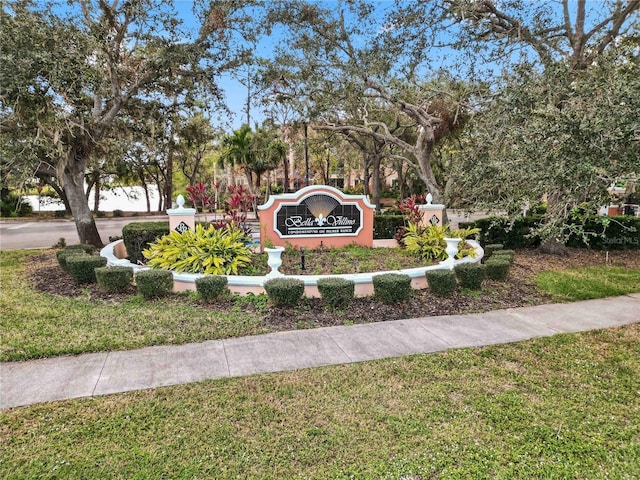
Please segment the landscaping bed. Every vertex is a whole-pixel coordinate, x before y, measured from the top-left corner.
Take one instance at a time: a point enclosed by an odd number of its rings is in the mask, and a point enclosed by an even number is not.
[[[535,277],[539,272],[561,270],[577,267],[608,265],[629,268],[640,268],[640,256],[634,251],[622,251],[610,252],[608,258],[604,252],[581,249],[571,249],[569,258],[560,258],[539,253],[535,250],[518,250],[508,278],[506,282],[485,281],[481,292],[458,291],[451,296],[443,298],[432,294],[427,290],[417,290],[408,301],[397,305],[386,305],[370,297],[355,299],[345,310],[336,310],[326,307],[321,299],[304,299],[301,304],[293,307],[273,307],[268,305],[263,297],[228,298],[212,303],[202,303],[192,294],[177,294],[170,297],[170,303],[195,306],[199,308],[225,312],[240,310],[259,314],[267,331],[271,331],[362,323],[428,316],[459,314],[550,303],[552,296],[541,293],[535,282]],[[29,257],[25,266],[30,282],[36,290],[69,297],[80,297],[91,300],[122,303],[136,294],[134,287],[123,293],[114,294],[101,291],[96,284],[78,286],[57,264],[54,251],[47,251],[41,254]],[[384,257],[379,255],[368,260],[372,272],[383,268]],[[336,263],[326,256],[324,261]]]

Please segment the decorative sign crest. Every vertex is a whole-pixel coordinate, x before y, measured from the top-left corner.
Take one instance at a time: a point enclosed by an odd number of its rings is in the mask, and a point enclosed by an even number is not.
[[[436,226],[440,223],[440,219],[435,214],[431,217],[430,222],[432,226]]]

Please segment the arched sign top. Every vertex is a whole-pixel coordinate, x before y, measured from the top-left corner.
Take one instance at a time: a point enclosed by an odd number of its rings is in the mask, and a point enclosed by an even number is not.
[[[355,195],[345,194],[336,188],[326,185],[312,185],[303,188],[294,193],[290,193],[275,195],[271,195],[267,202],[265,204],[258,206],[258,210],[266,210],[270,208],[276,200],[287,201],[299,201],[303,199],[307,196],[320,191],[329,194],[342,201],[351,201],[358,200],[363,202],[369,208],[375,209],[375,205],[370,203],[368,196],[364,195]]]

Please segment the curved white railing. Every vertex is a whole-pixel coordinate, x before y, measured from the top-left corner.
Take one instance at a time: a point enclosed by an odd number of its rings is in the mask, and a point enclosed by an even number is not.
[[[296,278],[302,280],[306,286],[317,286],[318,279],[339,277],[351,280],[357,285],[363,285],[372,284],[373,276],[389,273],[407,274],[412,280],[424,277],[426,271],[440,269],[450,269],[460,264],[480,262],[484,254],[483,248],[476,241],[468,240],[466,242],[473,246],[476,252],[476,257],[472,258],[468,256],[455,261],[446,260],[434,265],[406,269],[352,274],[328,275],[285,275],[289,278]],[[107,266],[127,266],[133,268],[134,272],[149,269],[149,267],[133,264],[127,259],[120,259],[114,254],[115,247],[124,240],[118,240],[107,245],[101,250],[100,255],[107,258]],[[262,288],[265,282],[273,276],[258,276],[226,275],[229,287],[252,288]],[[195,280],[206,275],[202,274],[182,273],[173,272],[174,281],[186,284],[192,284],[195,291]]]

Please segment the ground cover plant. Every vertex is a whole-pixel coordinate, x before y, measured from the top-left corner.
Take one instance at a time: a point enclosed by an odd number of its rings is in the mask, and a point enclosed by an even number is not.
[[[1,477],[16,479],[47,478],[200,478],[429,479],[484,478],[601,478],[634,479],[640,477],[640,435],[638,391],[640,386],[640,324],[618,328],[535,339],[519,343],[464,349],[347,365],[205,382],[129,393],[16,408],[0,412]]]
[[[411,252],[400,248],[374,248],[355,245],[350,245],[342,248],[328,248],[307,249],[302,252],[298,249],[291,247],[287,247],[281,256],[282,264],[278,271],[288,275],[332,275],[358,273],[366,273],[378,271],[389,271],[430,265],[438,262],[422,260]],[[244,274],[259,275],[266,275],[270,270],[267,265],[267,253],[253,256],[251,267],[243,272]],[[302,267],[302,256],[304,252],[304,271]]]

